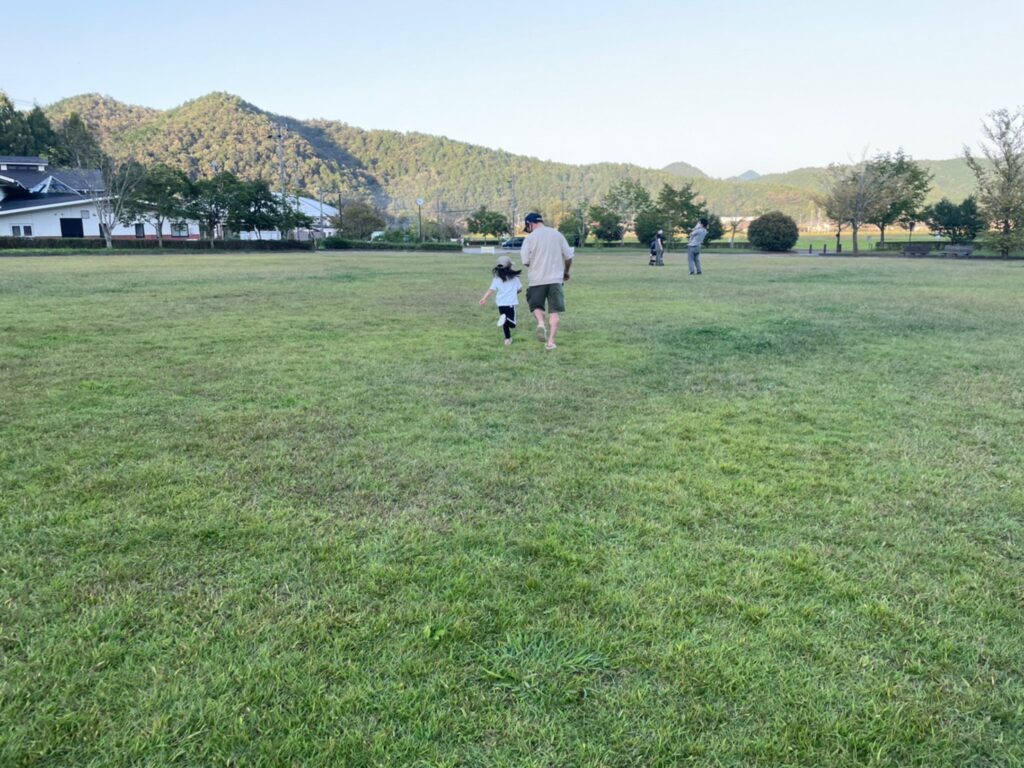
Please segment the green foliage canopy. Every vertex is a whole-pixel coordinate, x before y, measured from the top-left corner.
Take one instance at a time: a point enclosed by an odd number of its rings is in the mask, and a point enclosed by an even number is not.
[[[333,223],[342,237],[361,240],[369,239],[373,232],[384,230],[386,221],[380,211],[370,202],[355,200],[346,203],[340,210]]]
[[[960,244],[972,242],[987,228],[987,221],[980,211],[974,197],[968,197],[958,205],[945,198],[923,210],[922,219],[931,231],[949,239],[951,243]]]
[[[986,142],[982,144],[982,153],[988,162],[984,163],[965,147],[965,159],[975,176],[977,184],[977,198],[982,212],[996,228],[994,243],[1005,258],[1011,251],[1024,247],[1024,107],[1013,112],[1003,109],[991,113],[983,128]]]
[[[591,223],[591,228],[596,238],[601,241],[607,243],[621,241],[624,235],[624,229],[619,212],[600,205],[590,206],[588,213]]]
[[[485,206],[481,206],[467,218],[467,230],[472,233],[497,236],[511,232],[508,220],[499,212],[488,210]]]
[[[751,222],[748,228],[748,239],[752,245],[763,251],[778,252],[791,250],[799,238],[799,231],[795,222],[792,218],[781,212],[776,211],[764,214]]]

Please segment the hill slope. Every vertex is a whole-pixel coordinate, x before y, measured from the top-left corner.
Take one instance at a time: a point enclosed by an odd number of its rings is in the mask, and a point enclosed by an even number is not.
[[[431,135],[382,130],[365,130],[337,121],[317,120],[303,121],[268,113],[232,94],[212,93],[165,111],[129,105],[98,94],[75,96],[50,105],[45,111],[56,125],[74,111],[80,114],[107,153],[148,163],[164,162],[200,179],[226,169],[246,178],[263,177],[276,188],[281,185],[280,141],[283,157],[284,185],[290,193],[299,190],[311,196],[371,198],[397,216],[414,214],[416,198],[426,199],[425,214],[441,211],[457,218],[482,205],[504,212],[538,210],[556,218],[576,204],[598,201],[611,186],[623,179],[637,180],[655,195],[663,184],[690,183],[706,200],[710,209],[724,215],[752,215],[765,210],[780,209],[804,224],[812,224],[820,217],[812,197],[821,188],[827,169],[807,168],[748,180],[710,178],[696,167],[679,161],[660,170],[619,163],[575,165],[546,161]],[[936,176],[931,200],[944,195],[959,200],[972,190],[969,172],[962,160],[922,161]]]

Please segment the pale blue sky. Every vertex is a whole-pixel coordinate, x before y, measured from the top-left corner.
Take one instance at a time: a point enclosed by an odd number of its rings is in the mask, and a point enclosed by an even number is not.
[[[360,127],[418,131],[565,163],[628,162],[656,168],[681,159],[719,177],[752,169],[765,173],[856,159],[865,151],[904,149],[917,159],[949,159],[980,138],[980,120],[991,110],[1024,104],[1019,50],[1024,42],[1024,0],[912,0],[810,1],[725,0],[699,3],[688,0],[470,2],[466,0],[339,2],[316,0],[228,2],[189,0],[160,4],[136,0],[49,1],[45,6],[6,2],[0,11],[6,50],[0,66],[0,87],[22,107],[88,92],[99,92],[124,102],[165,109],[213,91],[231,92],[268,111],[300,118],[326,117]]]

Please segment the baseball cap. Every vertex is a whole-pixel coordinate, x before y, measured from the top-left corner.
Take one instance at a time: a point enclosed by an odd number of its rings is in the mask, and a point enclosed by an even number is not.
[[[539,223],[543,223],[543,218],[539,213],[531,212],[526,215],[525,220],[525,224]]]
[[[512,265],[511,259],[507,255],[503,255],[497,258],[496,267],[511,267]]]

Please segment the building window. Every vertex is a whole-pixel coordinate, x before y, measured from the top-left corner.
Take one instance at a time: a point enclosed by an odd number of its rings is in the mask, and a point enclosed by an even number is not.
[[[26,237],[32,237],[33,232],[32,231],[32,226],[28,225],[24,225],[22,230],[23,236]]]
[[[12,237],[22,237],[22,229],[20,225],[12,225]]]
[[[81,211],[81,217],[84,221],[85,220],[90,218],[90,211],[86,209]]]
[[[189,233],[188,230],[188,226],[186,222],[172,222],[170,229],[172,237],[178,237],[187,238]]]
[[[138,222],[135,226],[135,237],[138,239],[145,239],[145,234],[144,225]]]

